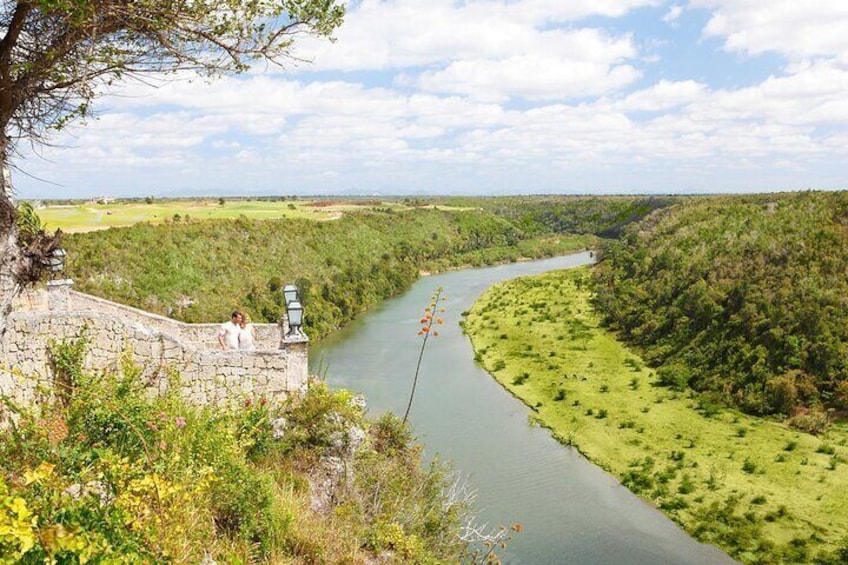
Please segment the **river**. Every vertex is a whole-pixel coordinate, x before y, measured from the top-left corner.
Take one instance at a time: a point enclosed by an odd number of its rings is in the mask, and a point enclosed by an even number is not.
[[[625,489],[611,476],[582,457],[577,451],[557,443],[545,429],[529,425],[529,410],[475,364],[470,343],[457,324],[462,315],[486,288],[503,280],[591,263],[589,252],[554,258],[478,269],[467,269],[422,278],[404,295],[385,302],[310,349],[310,370],[325,373],[330,385],[359,391],[367,395],[370,413],[376,415],[388,410],[403,415],[420,346],[419,321],[436,287],[444,287],[447,311],[439,337],[429,339],[409,420],[428,455],[451,461],[477,488],[479,519],[493,526],[521,523],[524,531],[515,535],[501,555],[504,562],[514,565],[579,564],[640,565],[724,564],[734,562],[716,548],[698,543],[657,510]]]

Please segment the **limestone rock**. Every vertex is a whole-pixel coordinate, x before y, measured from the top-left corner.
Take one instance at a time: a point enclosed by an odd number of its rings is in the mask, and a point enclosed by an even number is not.
[[[285,417],[279,417],[271,420],[272,436],[274,440],[280,440],[284,438],[288,423]]]

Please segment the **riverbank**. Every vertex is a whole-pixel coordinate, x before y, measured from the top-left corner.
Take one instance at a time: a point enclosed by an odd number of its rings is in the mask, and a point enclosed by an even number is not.
[[[656,376],[639,358],[598,326],[598,318],[589,304],[590,294],[583,282],[588,272],[582,269],[513,280],[487,290],[467,315],[465,326],[476,352],[476,359],[507,389],[533,409],[532,420],[549,428],[562,443],[575,446],[589,459],[611,473],[633,492],[656,505],[697,539],[717,545],[741,561],[751,563],[844,562],[848,548],[844,535],[848,527],[848,474],[846,470],[848,431],[838,426],[821,437],[800,433],[776,422],[749,417],[741,413],[704,404],[696,397],[655,386]]]
[[[600,246],[603,239],[591,234],[569,234],[563,235],[540,237],[536,237],[518,242],[515,246],[503,246],[487,249],[482,252],[473,252],[450,258],[429,261],[419,271],[419,277],[425,277],[450,272],[473,268],[490,267],[513,263],[520,263],[552,258],[588,251],[593,251]]]

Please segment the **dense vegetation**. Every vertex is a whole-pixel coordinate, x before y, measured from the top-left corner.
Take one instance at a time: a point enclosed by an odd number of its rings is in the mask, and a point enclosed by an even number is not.
[[[797,194],[735,197],[693,198],[654,213],[640,223],[627,228],[619,241],[606,243],[595,277],[596,303],[606,323],[642,349],[647,360],[659,369],[661,382],[681,389],[688,386],[707,393],[703,401],[731,402],[751,414],[783,414],[792,417],[797,427],[820,432],[828,422],[828,409],[848,410],[848,193],[801,193]]]
[[[515,196],[476,198],[449,197],[442,200],[446,203],[458,206],[475,206],[508,219],[525,233],[536,234],[556,233],[593,234],[603,237],[617,237],[625,226],[641,219],[654,210],[665,207],[679,199],[672,197],[614,197],[550,196]]]
[[[391,208],[378,208],[369,212],[346,213],[338,220],[318,222],[301,219],[182,221],[156,226],[147,224],[65,236],[70,258],[68,272],[80,290],[190,322],[222,320],[233,308],[245,308],[255,321],[277,321],[283,309],[282,287],[292,281],[301,289],[306,308],[306,331],[314,338],[320,338],[380,300],[403,292],[417,277],[420,270],[439,270],[462,265],[478,265],[555,255],[588,247],[595,241],[592,235],[564,235],[570,233],[589,234],[609,228],[609,218],[629,218],[648,209],[633,199],[610,199],[565,200],[555,211],[564,219],[554,227],[519,216],[508,218],[483,210],[443,210],[424,208],[398,212]],[[515,213],[521,202],[497,204],[499,213]],[[537,204],[528,202],[529,210],[537,210]]]
[[[848,473],[844,472],[848,453],[848,426],[837,424],[819,437],[773,421],[710,404],[692,389],[682,393],[659,385],[657,372],[599,325],[600,316],[592,309],[588,270],[577,269],[512,280],[488,289],[468,313],[464,326],[472,341],[477,360],[505,387],[532,408],[531,420],[549,428],[559,441],[576,447],[588,458],[617,477],[628,489],[654,504],[700,541],[717,545],[742,562],[761,564],[799,563],[848,564]]]
[[[276,406],[262,398],[246,398],[230,409],[189,407],[175,394],[151,400],[136,368],[126,362],[119,374],[87,373],[78,368],[86,347],[83,339],[54,346],[54,364],[66,387],[31,411],[2,402],[0,409],[9,426],[0,445],[0,563],[205,563],[206,554],[219,563],[458,563],[467,546],[460,536],[470,500],[455,488],[453,475],[438,461],[422,467],[421,451],[397,418],[388,414],[376,423],[365,420],[360,403],[347,391],[330,392],[321,382],[313,383],[307,395]],[[325,482],[327,461],[345,461],[338,484]],[[327,508],[316,507],[311,481],[324,491]],[[355,426],[365,432],[358,436],[351,431]]]

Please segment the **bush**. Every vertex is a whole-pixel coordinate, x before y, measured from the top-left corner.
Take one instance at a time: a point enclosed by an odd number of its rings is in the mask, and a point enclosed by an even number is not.
[[[810,408],[812,409],[799,411],[796,415],[789,419],[789,424],[793,427],[804,432],[817,435],[824,433],[829,425],[829,420],[826,412],[819,407]]]
[[[409,431],[395,416],[385,415],[369,429],[374,449],[367,442],[351,462],[358,483],[340,490],[337,509],[327,518],[311,514],[307,478],[324,455],[346,448],[351,426],[368,427],[360,406],[347,391],[331,391],[322,383],[313,381],[307,394],[280,405],[250,400],[232,409],[193,408],[174,395],[154,399],[139,381],[138,369],[125,364],[124,372],[87,374],[73,364],[69,367],[78,378],[66,405],[60,402],[29,411],[6,405],[19,416],[0,444],[0,563],[199,563],[207,551],[220,563],[244,563],[317,559],[336,564],[362,557],[363,547],[389,548],[421,563],[458,562],[466,547],[459,537],[459,524],[467,514],[470,497],[455,488],[453,473],[440,462],[422,468],[420,451]],[[273,421],[286,421],[284,438],[275,440]]]
[[[667,386],[675,390],[681,391],[687,388],[692,377],[690,369],[684,365],[676,364],[660,367],[657,372],[659,384],[663,386]]]
[[[835,448],[831,445],[826,443],[822,443],[816,448],[816,453],[820,453],[828,455],[835,455]]]

